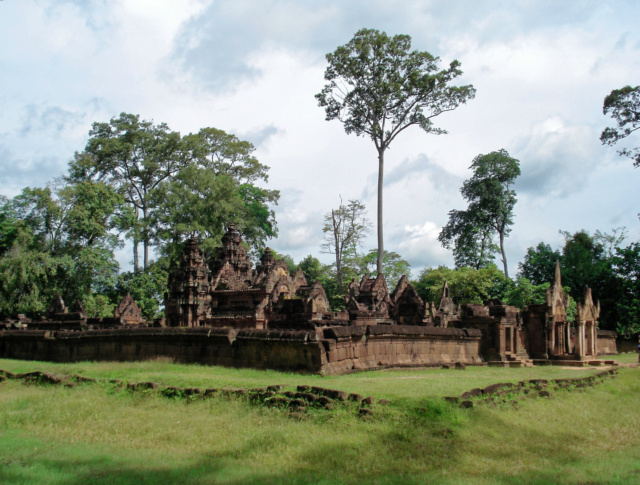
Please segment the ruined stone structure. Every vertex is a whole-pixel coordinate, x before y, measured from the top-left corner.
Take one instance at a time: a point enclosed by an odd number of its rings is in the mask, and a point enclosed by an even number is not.
[[[594,305],[592,297],[591,289],[587,287],[585,291],[584,301],[577,304],[576,328],[575,350],[574,354],[580,360],[584,360],[595,357],[598,353],[597,340],[597,322],[600,312],[600,304]]]
[[[445,327],[449,327],[449,322],[460,319],[461,315],[461,310],[460,306],[456,305],[450,295],[450,290],[447,283],[445,281],[442,296],[437,311],[434,316],[434,321],[438,326]]]
[[[60,361],[97,360],[135,360],[163,356],[184,362],[331,374],[394,366],[477,365],[529,366],[536,362],[563,361],[586,361],[598,354],[597,320],[600,306],[594,305],[590,289],[579,306],[577,325],[573,334],[565,314],[569,299],[561,287],[560,268],[557,264],[554,282],[548,291],[545,304],[530,306],[522,312],[495,299],[484,305],[456,305],[445,282],[439,306],[423,301],[404,275],[391,293],[383,275],[351,281],[348,287],[345,311],[331,312],[325,290],[318,281],[309,284],[301,271],[291,274],[285,262],[276,260],[268,248],[254,269],[236,226],[230,225],[214,257],[207,261],[195,240],[188,240],[178,264],[171,274],[165,300],[166,328],[158,328],[141,322],[141,312],[129,294],[125,297],[112,318],[93,322],[82,309],[70,314],[59,296],[52,304],[48,322],[27,323],[27,330],[0,330],[0,356]],[[82,332],[67,332],[81,327]],[[73,321],[75,326],[60,323]]]
[[[120,303],[114,310],[114,318],[120,319],[122,324],[135,325],[143,322],[142,312],[128,291],[127,293]]]
[[[527,333],[529,354],[535,358],[558,360],[574,360],[583,361],[593,359],[598,355],[598,338],[597,321],[600,311],[600,305],[593,303],[591,288],[585,288],[585,295],[583,301],[577,303],[577,315],[574,330],[569,324],[566,313],[569,303],[569,295],[564,292],[561,283],[561,269],[557,261],[553,285],[547,290],[545,305],[531,305],[525,309],[523,315]],[[612,346],[610,343],[607,348],[607,352],[613,352]]]
[[[292,277],[285,261],[276,261],[268,247],[264,253],[257,268],[253,269],[240,235],[232,223],[222,239],[222,246],[210,262],[206,262],[195,240],[188,240],[178,266],[170,276],[169,291],[165,299],[165,309],[167,324],[171,326],[197,327],[201,326],[266,329],[270,319],[280,320],[280,312],[290,310],[282,301],[297,299],[305,300],[306,306],[299,311],[313,314],[328,311],[328,302],[323,289],[309,287],[301,271]]]
[[[52,331],[60,330],[69,331],[84,331],[94,329],[119,328],[131,325],[151,324],[144,321],[140,308],[128,292],[115,309],[113,317],[98,318],[89,318],[87,312],[80,301],[76,301],[72,312],[67,308],[60,294],[56,295],[47,310],[47,318],[36,320],[27,319],[24,315],[19,315],[18,322],[0,322],[0,330],[3,326],[8,329],[22,329]]]
[[[520,314],[520,310],[513,306],[503,305],[500,300],[491,300],[486,306],[480,305],[462,305],[460,319],[451,323],[458,327],[479,329],[483,335],[481,352],[487,362],[497,365],[531,366],[532,364],[528,350],[528,340],[526,330],[523,326]]]
[[[570,327],[567,321],[566,311],[569,304],[569,295],[564,292],[561,282],[560,262],[556,262],[554,281],[547,291],[545,303],[540,305],[531,305],[526,308],[523,316],[527,327],[529,340],[529,350],[531,357],[545,359],[561,358],[569,359],[572,354]]]
[[[620,352],[624,352],[624,349],[619,348],[617,340],[619,335],[614,331],[606,330],[602,330],[598,329],[597,332],[597,349],[598,355],[614,355]],[[632,347],[631,351],[636,351],[636,348],[638,339],[635,339],[634,344],[636,344]]]
[[[390,314],[394,322],[396,322],[400,325],[430,325],[433,321],[430,305],[422,300],[415,289],[410,283],[406,275],[403,275],[399,281],[391,297],[393,304]]]

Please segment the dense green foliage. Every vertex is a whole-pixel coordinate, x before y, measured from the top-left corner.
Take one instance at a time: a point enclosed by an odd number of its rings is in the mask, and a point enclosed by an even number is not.
[[[474,86],[450,86],[451,82],[462,74],[459,61],[453,61],[447,69],[439,70],[439,59],[427,52],[411,51],[411,37],[407,35],[390,36],[375,29],[360,29],[350,41],[326,56],[328,63],[324,77],[328,82],[316,97],[320,107],[324,107],[327,120],[337,119],[343,123],[345,132],[367,137],[373,141],[378,154],[378,201],[377,210],[378,248],[377,272],[383,272],[383,256],[384,252],[382,219],[383,211],[383,188],[384,154],[399,133],[412,126],[416,126],[428,133],[442,134],[447,132],[434,126],[432,119],[444,112],[451,111],[475,96]]]
[[[403,259],[398,253],[385,251],[383,258],[383,273],[390,291],[394,289],[401,277],[405,274],[409,279],[411,276],[410,263]],[[360,274],[370,274],[372,277],[377,275],[377,249],[372,249],[357,260]]]
[[[141,120],[139,116],[123,113],[106,123],[94,123],[85,150],[75,154],[70,163],[67,175],[43,188],[26,188],[12,199],[0,196],[0,318],[23,313],[33,317],[43,314],[56,293],[60,293],[69,308],[77,301],[82,302],[91,317],[111,316],[114,306],[129,291],[149,319],[160,316],[170,266],[175,263],[187,238],[196,237],[208,257],[217,245],[229,222],[234,222],[255,254],[264,248],[267,239],[278,233],[272,204],[277,204],[279,192],[255,185],[268,180],[268,168],[252,156],[255,149],[252,144],[215,128],[204,128],[197,133],[184,136],[170,130],[167,125]],[[120,274],[114,252],[128,239],[134,243],[134,272]],[[141,242],[145,251],[142,269],[138,262],[138,246]],[[153,246],[160,258],[156,263],[150,259],[150,250]]]
[[[529,248],[520,267],[520,275],[535,284],[546,281],[552,281],[556,262],[559,261],[562,269],[562,283],[574,300],[582,301],[586,285],[592,289],[594,299],[599,300],[601,305],[600,327],[627,334],[637,332],[640,328],[640,249],[638,243],[633,243],[626,247],[621,246],[626,234],[623,229],[616,229],[610,234],[597,231],[593,236],[584,230],[574,233],[562,232],[565,238],[565,244],[561,252],[553,249],[547,244],[541,243],[535,248]]]
[[[557,250],[553,250],[550,245],[540,242],[535,248],[529,247],[524,257],[524,261],[519,264],[519,274],[527,279],[533,284],[537,285],[545,283],[552,282],[554,277],[556,262],[561,260],[561,253]]]
[[[505,149],[485,155],[478,155],[473,161],[470,167],[473,171],[473,176],[464,182],[460,192],[469,204],[467,210],[453,210],[449,212],[449,221],[443,228],[438,238],[444,247],[453,249],[456,267],[461,268],[467,266],[478,269],[491,265],[495,252],[500,251],[505,276],[508,276],[507,258],[504,248],[504,239],[509,235],[513,221],[513,210],[517,200],[514,191],[511,187],[520,173],[519,161],[509,156]],[[498,245],[493,241],[498,237]]]

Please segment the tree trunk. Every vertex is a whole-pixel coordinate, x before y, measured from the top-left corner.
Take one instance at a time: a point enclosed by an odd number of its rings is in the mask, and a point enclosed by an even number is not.
[[[378,191],[377,220],[378,251],[377,256],[377,274],[383,274],[383,260],[384,254],[383,231],[383,185],[384,163],[384,148],[380,148],[378,151],[379,155]]]
[[[138,272],[139,270],[139,264],[138,243],[138,239],[136,235],[134,233],[133,242],[133,254],[134,272]]]
[[[149,261],[149,238],[147,230],[147,210],[146,205],[143,209],[143,222],[144,226],[143,233],[143,242],[144,256],[143,267],[146,272],[146,268],[147,269]]]
[[[336,266],[336,273],[338,288],[338,290],[341,294],[342,290],[342,255],[341,246],[339,238],[339,227],[336,223],[336,215],[334,210],[332,210],[332,223],[333,227],[335,244]],[[342,203],[341,206],[342,209]]]
[[[507,260],[504,248],[504,234],[505,233],[501,232],[499,233],[500,247],[504,269],[504,273],[506,278],[509,278],[507,266]]]
[[[139,262],[138,243],[139,241],[137,233],[138,215],[138,208],[134,206],[134,210],[135,218],[133,236],[133,256],[134,272],[138,273],[139,269]]]

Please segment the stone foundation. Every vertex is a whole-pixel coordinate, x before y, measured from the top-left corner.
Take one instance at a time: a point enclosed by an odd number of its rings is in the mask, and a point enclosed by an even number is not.
[[[326,327],[320,335],[314,331],[271,330],[216,328],[135,328],[102,330],[72,331],[11,330],[0,332],[0,357],[6,358],[60,362],[97,361],[137,361],[163,357],[171,358],[177,362],[289,371],[306,373],[339,374],[360,370],[399,366],[428,366],[452,363],[479,364],[481,332],[471,329],[378,325],[366,327]]]

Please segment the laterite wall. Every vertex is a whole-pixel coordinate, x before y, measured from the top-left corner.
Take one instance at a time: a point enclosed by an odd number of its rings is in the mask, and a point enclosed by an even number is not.
[[[358,370],[397,366],[420,366],[453,363],[475,364],[480,362],[480,331],[471,329],[378,325],[365,327],[335,327],[324,329],[321,335],[313,331],[261,330],[217,328],[144,328],[76,331],[11,330],[0,332],[0,357],[19,359],[61,362],[96,361],[137,361],[167,356],[177,362],[291,371],[308,373],[337,374]]]

